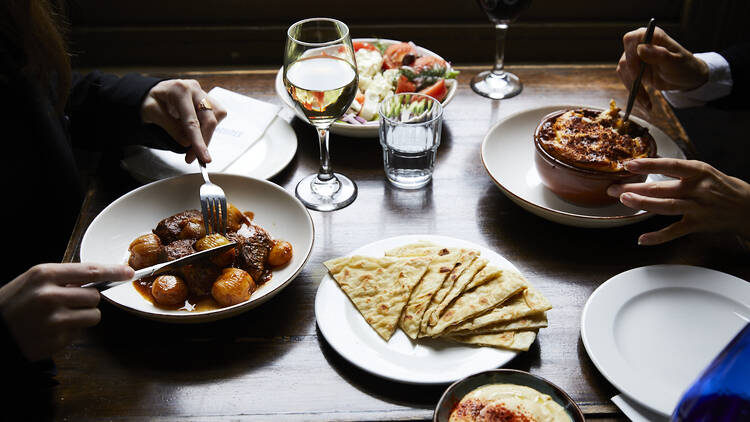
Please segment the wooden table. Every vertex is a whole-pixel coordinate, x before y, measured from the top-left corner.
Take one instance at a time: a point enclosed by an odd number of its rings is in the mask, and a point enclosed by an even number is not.
[[[609,400],[617,392],[594,367],[581,342],[579,330],[582,307],[593,290],[610,277],[634,267],[653,264],[685,264],[706,266],[750,280],[746,250],[730,235],[693,235],[661,246],[640,247],[635,243],[639,234],[668,225],[675,218],[657,217],[626,227],[607,229],[582,229],[556,224],[534,216],[513,203],[494,185],[480,162],[480,145],[485,134],[498,119],[525,108],[553,104],[573,103],[606,106],[611,98],[624,105],[627,95],[611,65],[563,65],[559,66],[520,66],[511,68],[524,82],[523,94],[510,100],[492,101],[473,94],[468,82],[480,68],[461,68],[458,94],[445,110],[445,122],[433,182],[422,190],[404,191],[393,188],[384,180],[380,147],[376,139],[331,138],[333,169],[351,177],[359,186],[359,196],[350,207],[330,213],[311,212],[316,229],[315,247],[305,268],[287,288],[263,306],[228,320],[200,325],[170,325],[143,320],[103,302],[101,323],[55,357],[61,384],[56,390],[56,419],[73,421],[142,419],[179,421],[280,420],[428,420],[445,386],[416,386],[387,381],[358,369],[338,355],[322,337],[315,324],[314,301],[316,290],[325,271],[321,263],[373,241],[397,235],[428,233],[450,236],[485,245],[512,261],[555,305],[548,315],[550,323],[529,351],[521,354],[505,366],[525,370],[551,380],[569,393],[591,420],[621,420],[625,418]],[[81,237],[93,217],[112,201],[138,185],[111,162],[95,179],[68,248],[67,260],[76,260]],[[198,78],[206,90],[218,86],[281,105],[273,90],[275,70],[192,72],[181,76]],[[299,178],[318,170],[318,151],[314,130],[285,110],[299,140],[296,159],[272,181],[292,192]],[[685,133],[661,97],[656,97],[652,116],[637,108],[634,113],[649,120],[682,145],[690,145]]]

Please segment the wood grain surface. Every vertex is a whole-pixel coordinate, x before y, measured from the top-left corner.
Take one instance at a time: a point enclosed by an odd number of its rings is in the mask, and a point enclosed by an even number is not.
[[[499,119],[523,109],[554,104],[578,104],[605,107],[611,98],[624,105],[627,94],[611,65],[536,66],[511,67],[525,83],[523,94],[510,100],[492,101],[473,94],[468,82],[481,68],[462,67],[457,97],[445,108],[445,122],[433,182],[422,190],[404,191],[391,187],[384,178],[381,150],[377,139],[355,139],[331,135],[332,168],[356,180],[360,195],[350,207],[330,213],[311,212],[315,226],[315,247],[304,270],[286,289],[263,306],[228,320],[198,325],[173,325],[146,321],[103,302],[101,322],[56,356],[59,384],[54,405],[58,420],[80,421],[101,420],[227,421],[232,420],[429,420],[445,386],[416,386],[387,381],[356,368],[332,350],[315,325],[314,306],[315,292],[325,272],[322,261],[345,254],[365,244],[391,236],[428,233],[455,237],[487,246],[512,261],[555,305],[548,313],[549,323],[528,352],[521,353],[506,366],[538,374],[563,388],[592,420],[626,420],[609,400],[617,391],[602,377],[589,358],[580,339],[580,315],[585,302],[595,288],[614,275],[635,267],[654,264],[688,264],[708,267],[748,279],[747,252],[731,235],[694,235],[655,247],[638,247],[637,236],[674,222],[674,217],[655,217],[630,226],[608,229],[581,229],[553,223],[535,216],[514,204],[494,185],[480,162],[480,145],[485,134]],[[92,218],[113,200],[139,185],[119,170],[116,160],[106,161],[92,184],[65,259],[76,261],[81,237]],[[238,71],[192,73],[207,91],[217,85],[265,101],[282,104],[273,91],[274,71]],[[292,192],[299,178],[318,170],[318,149],[313,129],[284,109],[298,139],[298,153],[290,165],[272,181]],[[651,122],[688,149],[689,140],[662,98],[656,95],[653,114],[636,107],[634,114]]]

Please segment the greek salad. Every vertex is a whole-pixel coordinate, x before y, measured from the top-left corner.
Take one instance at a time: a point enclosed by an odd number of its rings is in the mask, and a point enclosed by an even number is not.
[[[428,95],[440,101],[444,100],[448,93],[447,79],[455,79],[459,72],[453,69],[449,63],[438,57],[420,54],[413,42],[402,42],[390,44],[376,42],[353,41],[359,79],[358,90],[355,100],[339,122],[357,125],[376,124],[379,118],[377,105],[391,93],[416,92]]]

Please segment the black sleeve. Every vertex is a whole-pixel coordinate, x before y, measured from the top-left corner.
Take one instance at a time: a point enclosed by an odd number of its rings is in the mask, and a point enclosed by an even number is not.
[[[4,319],[0,317],[0,367],[5,377],[13,387],[4,393],[4,406],[3,413],[4,417],[26,415],[25,420],[49,420],[45,417],[51,410],[48,405],[51,403],[53,390],[58,383],[55,377],[57,372],[54,362],[49,359],[37,362],[30,362],[22,354],[6,325]]]
[[[737,44],[719,53],[729,62],[732,79],[732,90],[729,96],[725,97],[714,102],[711,104],[724,108],[740,108],[745,109],[750,108],[750,104],[748,100],[750,93],[750,43]]]
[[[66,112],[70,119],[70,134],[75,146],[97,150],[105,150],[125,145],[136,144],[179,152],[188,150],[176,143],[163,129],[156,125],[143,123],[140,114],[141,105],[149,90],[162,79],[130,73],[122,77],[95,71],[84,75],[74,73],[71,90]]]

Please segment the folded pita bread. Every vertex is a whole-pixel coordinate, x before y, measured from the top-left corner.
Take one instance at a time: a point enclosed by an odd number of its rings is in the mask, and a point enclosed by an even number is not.
[[[434,294],[453,270],[465,250],[457,248],[428,247],[408,245],[407,246],[394,249],[386,252],[386,256],[407,256],[430,257],[431,261],[425,274],[413,290],[403,311],[399,326],[411,339],[416,339],[419,333],[421,322]]]
[[[451,304],[460,294],[464,292],[467,285],[485,268],[488,262],[485,258],[477,258],[463,271],[445,296],[430,315],[428,324],[432,326],[436,325],[439,318],[443,313],[444,309]],[[486,281],[498,275],[499,269],[494,273],[488,272],[481,273],[477,278]]]
[[[461,336],[449,336],[447,338],[453,341],[462,343],[501,348],[518,351],[527,351],[534,341],[536,337],[536,331],[510,331],[506,332],[493,334],[484,334]]]
[[[529,285],[522,293],[516,295],[503,304],[487,312],[472,319],[450,327],[446,331],[458,334],[459,332],[476,331],[480,328],[521,318],[530,315],[545,312],[553,307],[548,300],[537,290],[533,286]]]
[[[460,323],[483,313],[495,307],[522,290],[528,287],[528,283],[522,275],[516,271],[508,269],[500,271],[498,276],[459,296],[451,305],[447,307],[435,326],[428,328],[425,334],[431,336],[437,336],[449,327]],[[483,271],[492,271],[494,267],[488,265]]]
[[[422,319],[420,326],[420,333],[424,333],[430,320],[431,322],[433,312],[437,309],[457,280],[465,272],[476,259],[479,256],[480,252],[475,250],[465,250],[462,254],[453,270],[432,297],[428,307]],[[437,321],[437,317],[435,317],[435,321]]]
[[[431,260],[427,257],[396,258],[392,257],[375,258],[362,256],[352,256],[329,260],[324,263],[331,275],[341,288],[349,297],[355,306],[372,328],[384,339],[388,341],[395,331],[402,311],[407,302],[412,290],[425,273]]]
[[[479,328],[465,334],[491,334],[509,331],[520,331],[537,330],[548,326],[548,322],[546,314],[542,313],[534,314],[514,320],[505,322],[498,323]],[[460,335],[461,332],[452,332],[448,335]]]

